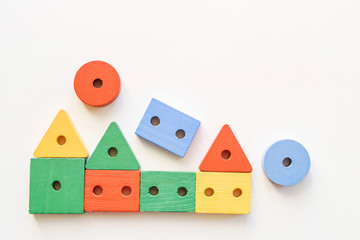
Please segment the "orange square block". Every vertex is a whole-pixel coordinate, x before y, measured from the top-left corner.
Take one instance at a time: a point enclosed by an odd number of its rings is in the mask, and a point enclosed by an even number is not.
[[[140,204],[140,171],[120,170],[85,170],[85,187],[84,210],[87,211],[98,211],[105,212],[109,211],[114,212],[138,212]]]

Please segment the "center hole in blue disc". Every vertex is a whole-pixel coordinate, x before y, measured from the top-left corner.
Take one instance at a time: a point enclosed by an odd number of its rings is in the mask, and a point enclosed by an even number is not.
[[[292,164],[292,160],[288,157],[286,158],[284,158],[282,162],[282,163],[284,167],[288,167]]]

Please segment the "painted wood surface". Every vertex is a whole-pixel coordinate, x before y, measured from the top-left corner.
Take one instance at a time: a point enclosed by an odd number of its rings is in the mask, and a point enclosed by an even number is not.
[[[86,169],[97,169],[120,170],[139,170],[140,166],[138,162],[126,140],[117,124],[113,121],[109,126],[96,148],[88,160],[86,164]]]
[[[196,207],[195,212],[200,213],[213,213],[236,214],[250,214],[251,186],[251,173],[232,173],[210,172],[196,172]]]
[[[33,214],[66,213],[84,213],[84,170],[85,158],[31,158],[30,175],[30,189],[29,212]]]
[[[140,171],[110,170],[85,170],[85,196],[84,207],[85,211],[101,211],[105,212],[109,211],[114,212],[139,212],[140,190]]]
[[[195,208],[195,173],[191,172],[173,172],[151,171],[143,171],[141,174],[141,183],[140,206],[140,211],[169,212],[194,212]]]
[[[229,125],[225,124],[222,128],[203,160],[199,167],[200,171],[217,172],[252,172],[252,167],[248,159],[239,143],[231,129]]]
[[[150,103],[135,133],[139,136],[181,157],[184,157],[200,125],[200,121],[197,120],[165,104],[153,98]]]
[[[75,76],[74,83],[74,88],[76,93],[80,100],[89,105],[97,107],[108,105],[116,99],[120,92],[121,86],[121,81],[119,76],[117,72],[114,67],[107,63],[102,61],[92,61],[83,65],[77,72]]]
[[[273,144],[267,151],[264,158],[263,164],[263,168],[268,178],[273,182],[280,185],[284,186],[288,186],[293,185],[298,183],[304,179],[308,173],[310,169],[310,157],[307,151],[304,146],[297,142],[293,140],[282,140]]]
[[[83,142],[70,118],[66,111],[60,110],[48,129],[35,151],[33,155],[37,158],[84,158],[88,157],[88,152]]]

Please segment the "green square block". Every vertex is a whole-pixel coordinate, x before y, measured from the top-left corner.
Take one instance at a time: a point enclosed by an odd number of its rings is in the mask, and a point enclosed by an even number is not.
[[[140,211],[179,212],[195,212],[195,186],[196,174],[193,172],[173,172],[151,171],[143,171],[141,174],[140,205]]]
[[[84,174],[85,158],[31,158],[30,175],[30,190],[29,213],[34,214],[61,213],[84,213]]]

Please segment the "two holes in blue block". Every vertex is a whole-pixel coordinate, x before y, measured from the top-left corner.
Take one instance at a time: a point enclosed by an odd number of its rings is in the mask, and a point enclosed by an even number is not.
[[[187,195],[187,189],[184,187],[179,187],[177,191],[177,194],[181,197],[183,197]],[[149,193],[154,196],[158,195],[159,193],[159,189],[155,186],[153,186],[149,188]]]
[[[121,191],[123,196],[130,196],[132,191],[131,187],[127,186],[124,186]],[[93,188],[93,193],[97,196],[101,196],[103,192],[103,188],[100,186],[98,185]]]
[[[204,192],[204,195],[207,197],[211,197],[213,196],[215,192],[213,188],[206,188]],[[242,190],[239,188],[237,188],[233,190],[233,195],[235,198],[239,198],[242,194]]]
[[[160,125],[160,121],[159,117],[155,116],[153,117],[152,117],[150,121],[151,125],[155,126],[155,127],[159,125]],[[175,136],[179,139],[183,139],[185,136],[185,131],[181,129],[179,129],[175,132]]]

